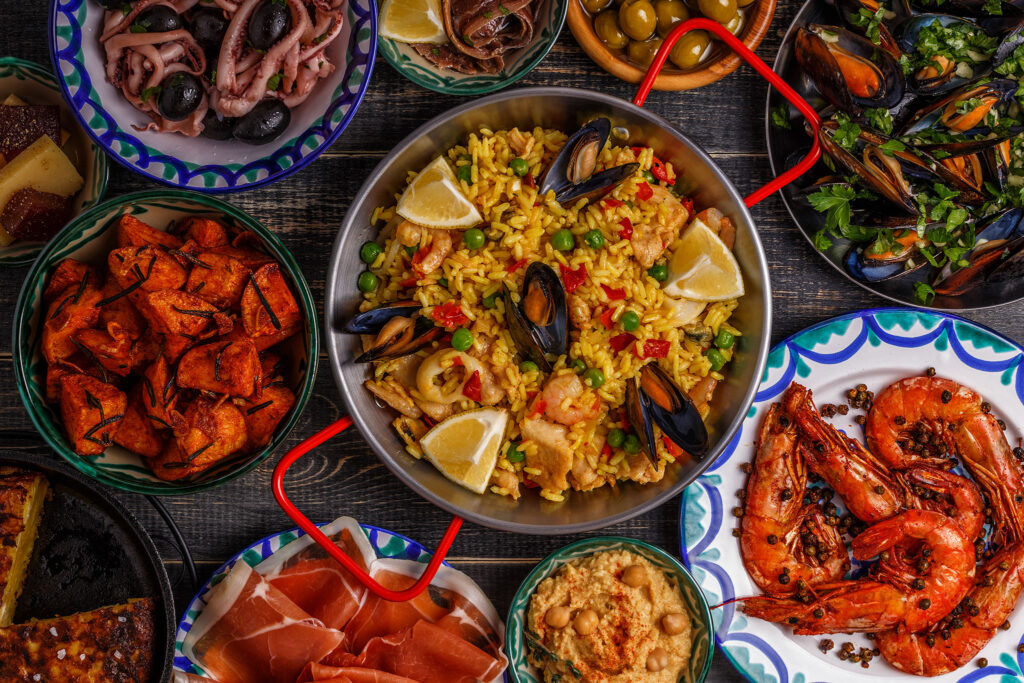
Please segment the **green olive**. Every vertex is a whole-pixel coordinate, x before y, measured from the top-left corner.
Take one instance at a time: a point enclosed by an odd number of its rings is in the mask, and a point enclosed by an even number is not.
[[[738,12],[725,26],[733,35],[738,35],[744,25],[743,14]]]
[[[683,0],[656,0],[654,5],[657,19],[657,31],[660,36],[665,37],[675,25],[689,19],[690,13]]]
[[[670,52],[669,59],[674,65],[681,69],[691,69],[697,65],[709,44],[709,37],[706,31],[700,30],[693,30],[683,35]]]
[[[606,10],[597,15],[594,20],[594,29],[597,36],[609,49],[616,50],[620,50],[626,47],[629,42],[629,38],[620,28],[618,22],[618,13],[614,10]]]
[[[737,0],[737,4],[739,8],[745,8],[753,4],[757,0]]]
[[[698,6],[700,11],[704,16],[721,24],[727,24],[734,18],[737,13],[737,0],[698,0]]]
[[[619,24],[624,32],[633,40],[644,41],[651,37],[654,33],[657,25],[657,19],[653,4],[650,0],[626,0],[619,9]]]
[[[581,4],[586,11],[591,14],[596,14],[611,5],[612,0],[581,0]]]
[[[663,43],[663,39],[659,37],[655,37],[647,41],[631,41],[628,47],[627,52],[629,59],[639,65],[645,68],[650,65],[653,60],[656,53]]]

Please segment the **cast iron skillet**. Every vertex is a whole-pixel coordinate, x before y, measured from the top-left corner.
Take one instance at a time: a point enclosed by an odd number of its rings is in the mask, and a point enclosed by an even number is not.
[[[12,445],[11,434],[0,432],[4,444],[0,449],[0,465],[12,465],[42,472],[49,481],[51,493],[45,504],[22,594],[18,601],[14,623],[86,611],[140,597],[156,598],[151,681],[166,681],[170,678],[174,643],[174,604],[171,585],[156,547],[138,521],[108,490],[53,457],[43,455],[29,442],[23,450]]]

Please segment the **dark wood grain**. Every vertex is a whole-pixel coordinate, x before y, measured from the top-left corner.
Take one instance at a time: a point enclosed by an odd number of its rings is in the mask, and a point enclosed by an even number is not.
[[[299,262],[321,307],[328,253],[346,208],[363,180],[396,142],[433,116],[465,101],[461,98],[436,94],[410,84],[379,58],[364,104],[340,140],[317,163],[281,182],[228,198],[278,233]],[[303,459],[291,476],[289,487],[294,499],[312,519],[327,520],[345,514],[404,533],[430,546],[436,542],[447,520],[444,514],[395,481],[354,430]],[[710,152],[744,194],[770,178],[764,140],[765,83],[745,66],[723,81],[698,91],[652,94],[646,106],[678,126]],[[776,196],[752,210],[771,265],[775,342],[823,319],[860,308],[886,305],[885,301],[844,281],[816,254],[793,225]],[[164,500],[181,527],[205,579],[228,557],[258,538],[292,526],[271,498],[269,486],[274,457],[251,474],[208,493]],[[528,571],[538,560],[576,537],[527,537],[467,525],[454,546],[451,561],[478,581],[502,612]],[[635,88],[600,71],[579,48],[567,29],[548,58],[517,85],[553,85],[591,89],[630,99]],[[46,44],[47,2],[8,2],[0,52],[48,64]],[[602,532],[637,537],[679,553],[678,501]],[[314,396],[288,442],[290,446],[342,415],[344,409],[325,362],[317,379]],[[0,336],[0,425],[11,428],[32,428],[14,385],[9,335]],[[117,493],[159,540],[173,576],[179,568],[159,517],[140,495]],[[967,315],[1018,340],[1024,340],[1024,310],[1017,305]],[[775,21],[758,53],[770,63],[798,4],[780,1]],[[0,320],[10,321],[25,269],[0,269]],[[113,163],[109,196],[151,187],[150,183]],[[743,680],[722,655],[718,656],[709,680],[719,683]],[[191,588],[182,582],[177,588],[180,600],[188,600]]]

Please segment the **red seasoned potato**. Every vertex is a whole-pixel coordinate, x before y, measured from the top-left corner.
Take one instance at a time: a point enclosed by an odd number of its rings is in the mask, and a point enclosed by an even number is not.
[[[255,270],[266,264],[276,263],[271,257],[261,251],[240,247],[226,245],[210,248],[208,251],[232,257],[239,261],[244,265],[251,270]]]
[[[149,325],[131,301],[130,297],[124,296],[117,298],[113,298],[115,294],[120,293],[121,287],[112,279],[103,287],[103,299],[110,302],[103,305],[100,309],[99,326],[107,330],[112,336],[125,336],[131,339],[136,340],[140,338]]]
[[[184,267],[168,253],[156,247],[146,246],[144,247],[127,247],[111,251],[108,256],[108,266],[112,276],[121,289],[134,291],[140,289],[146,291],[173,290],[180,289],[187,281],[188,273]]]
[[[178,290],[163,290],[149,293],[139,300],[139,310],[149,321],[154,330],[164,335],[163,354],[170,360],[176,360],[187,349],[199,341],[200,334],[205,331],[213,320],[216,307],[193,295]]]
[[[78,350],[74,342],[74,334],[79,330],[94,326],[99,319],[100,309],[95,305],[103,298],[100,290],[87,283],[83,290],[67,290],[65,295],[52,302],[47,310],[42,333],[41,350],[48,363],[53,364],[70,357]]]
[[[203,217],[191,217],[184,220],[181,225],[186,240],[192,239],[201,247],[205,248],[225,246],[230,244],[225,226],[214,219]]]
[[[237,402],[238,407],[242,410],[247,430],[247,440],[244,450],[252,452],[261,449],[270,442],[278,425],[295,404],[295,394],[278,378],[262,388],[259,397]]]
[[[117,228],[118,247],[158,245],[173,249],[181,246],[182,241],[173,235],[154,228],[132,216],[126,214],[119,220]]]
[[[130,394],[124,416],[114,437],[114,442],[133,452],[137,453],[147,458],[156,458],[164,451],[166,436],[156,429],[152,421],[145,416],[141,387],[137,386]]]
[[[60,406],[65,429],[74,451],[84,456],[101,454],[111,444],[126,410],[127,399],[124,393],[114,386],[84,374],[67,374],[60,378],[61,391]]]
[[[175,448],[168,447],[153,464],[154,473],[162,479],[173,480],[196,474],[208,468],[221,459],[241,449],[246,441],[246,426],[241,412],[230,402],[217,402],[200,396],[189,405],[184,415],[184,428],[176,431]]]
[[[164,428],[172,428],[172,418],[171,414],[176,404],[178,393],[178,387],[170,365],[164,357],[160,356],[143,373],[141,383],[143,390],[141,396],[143,412],[157,425]]]
[[[125,335],[118,338],[113,337],[107,331],[96,329],[83,329],[75,332],[73,339],[78,342],[78,346],[88,358],[106,370],[122,377],[128,375],[132,368],[132,340]]]
[[[225,337],[225,339],[249,339],[255,344],[257,351],[262,352],[291,337],[301,331],[302,327],[301,323],[269,335],[254,337],[250,337],[245,331],[241,324],[237,324]]]
[[[246,333],[253,338],[277,334],[296,325],[301,323],[301,311],[277,263],[272,263],[261,267],[253,272],[243,294],[241,304],[241,318]]]
[[[177,382],[181,388],[189,388],[237,397],[248,397],[253,394],[260,382],[260,361],[254,344],[248,339],[233,341],[218,340],[194,347],[184,354],[178,363]]]
[[[48,304],[72,286],[76,288],[90,284],[98,288],[102,280],[94,267],[71,258],[67,258],[59,262],[51,275],[43,294],[44,301]]]
[[[201,298],[221,309],[238,309],[242,298],[243,293],[252,271],[235,258],[213,252],[199,252],[195,257],[195,266],[190,273],[184,290]]]

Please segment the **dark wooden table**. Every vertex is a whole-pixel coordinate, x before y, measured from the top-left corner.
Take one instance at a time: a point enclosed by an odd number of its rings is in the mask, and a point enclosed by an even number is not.
[[[462,98],[430,92],[408,82],[379,57],[365,102],[339,141],[310,167],[274,185],[227,197],[277,232],[298,260],[321,307],[328,253],[350,199],[377,163],[404,136],[430,118],[463,102]],[[290,494],[311,519],[327,521],[343,514],[410,535],[429,546],[437,542],[448,517],[395,481],[354,429],[306,458],[292,471]],[[698,91],[652,94],[645,106],[676,124],[707,149],[744,194],[771,178],[764,142],[765,83],[746,67],[720,82]],[[856,309],[887,305],[886,301],[843,280],[818,256],[797,231],[779,199],[774,196],[752,209],[770,262],[773,289],[774,343],[820,320]],[[208,493],[163,499],[182,530],[197,561],[202,581],[229,557],[261,536],[294,526],[272,500],[269,477],[277,458],[272,457],[252,473]],[[459,536],[450,560],[479,583],[503,613],[521,580],[538,560],[577,537],[528,537],[467,525]],[[597,90],[630,99],[635,88],[601,71],[579,48],[567,27],[548,59],[515,86],[554,85]],[[47,2],[7,2],[0,53],[47,63]],[[679,553],[678,501],[601,532],[640,538]],[[332,381],[325,354],[311,401],[288,442],[292,445],[338,418],[345,409]],[[0,425],[9,428],[33,428],[15,389],[9,334],[0,335]],[[1024,342],[1024,306],[1011,305],[966,316]],[[10,321],[26,269],[0,269],[0,321]],[[769,64],[799,4],[782,0],[770,33],[758,52]],[[108,197],[151,187],[151,183],[113,163]],[[117,494],[163,542],[167,535],[158,516],[139,495]],[[719,652],[709,680],[717,683],[743,680]],[[170,546],[164,543],[170,573],[175,577],[180,567]],[[179,602],[191,597],[188,582],[178,582]]]

